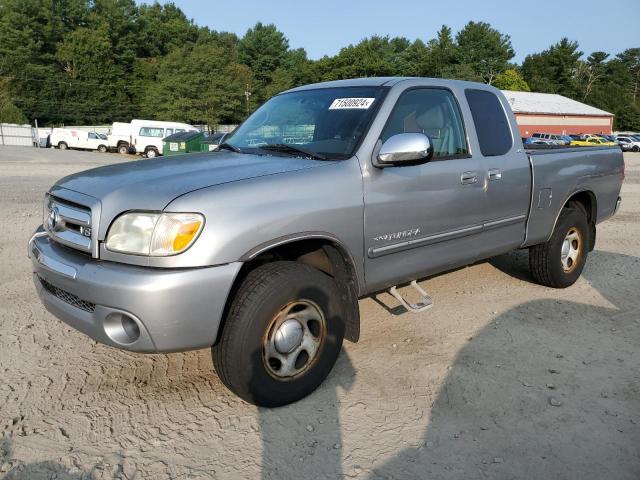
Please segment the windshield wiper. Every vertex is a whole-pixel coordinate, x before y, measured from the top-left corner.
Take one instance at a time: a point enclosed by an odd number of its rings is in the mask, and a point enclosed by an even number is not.
[[[242,153],[242,151],[237,147],[227,142],[222,142],[218,147],[218,149],[225,149],[230,150],[236,153]]]
[[[327,160],[327,157],[319,153],[315,152],[296,146],[288,144],[276,143],[278,144],[273,144],[261,145],[259,148],[263,150],[279,152],[298,156],[301,154],[309,158],[320,160]]]

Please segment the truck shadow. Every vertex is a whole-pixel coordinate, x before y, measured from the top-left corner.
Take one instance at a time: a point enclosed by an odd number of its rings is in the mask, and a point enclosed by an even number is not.
[[[461,349],[433,404],[421,406],[432,413],[420,446],[404,449],[371,471],[370,478],[401,479],[479,478],[640,479],[640,360],[637,354],[640,343],[640,300],[638,296],[640,277],[640,258],[608,252],[593,251],[583,274],[594,290],[572,301],[551,298],[526,302],[498,316]],[[517,278],[526,278],[526,253],[518,252],[491,261],[494,266]],[[602,304],[602,297],[611,304],[607,307],[592,306],[593,300]]]
[[[350,390],[355,378],[355,371],[347,354],[343,350],[330,376],[311,396],[296,403],[275,409],[258,408],[258,413],[262,446],[262,459],[261,478],[273,480],[294,479],[331,479],[342,478],[342,431],[340,417],[340,389]]]
[[[43,461],[25,464],[21,463],[13,464],[5,474],[0,473],[1,480],[42,480],[54,479],[63,480],[83,480],[92,478],[91,472],[86,472],[78,471],[72,472],[62,465],[52,461]],[[0,466],[7,464],[12,461],[12,446],[11,441],[7,438],[3,438],[0,442]]]
[[[290,479],[329,479],[342,478],[342,431],[340,419],[340,398],[341,390],[350,390],[355,380],[356,372],[344,348],[338,358],[329,376],[312,395],[293,404],[273,409],[258,407],[258,416],[262,446],[261,478],[275,480]],[[262,355],[260,351],[253,358],[254,368],[262,368]],[[309,298],[321,298],[324,293],[315,290]],[[337,322],[337,318],[327,318],[327,322]]]

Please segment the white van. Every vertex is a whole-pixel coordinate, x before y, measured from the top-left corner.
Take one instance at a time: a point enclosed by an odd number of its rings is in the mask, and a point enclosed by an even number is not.
[[[108,151],[108,140],[95,132],[89,132],[81,130],[60,128],[53,128],[50,137],[50,145],[63,150],[70,149],[97,150],[103,153]]]
[[[196,127],[183,123],[133,119],[130,126],[132,145],[136,152],[145,154],[149,158],[153,158],[161,154],[162,150],[162,139],[176,132],[189,131],[199,131]]]

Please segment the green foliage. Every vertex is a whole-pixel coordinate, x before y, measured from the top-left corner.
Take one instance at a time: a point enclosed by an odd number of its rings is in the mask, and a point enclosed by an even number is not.
[[[0,77],[0,123],[10,123],[23,124],[28,123],[27,120],[21,111],[13,104],[8,79]]]
[[[158,63],[155,81],[147,86],[141,109],[141,116],[145,118],[170,119],[196,124],[205,124],[213,127],[221,123],[232,123],[246,114],[244,91],[254,80],[249,67],[233,62],[231,53],[222,47],[208,43],[189,43],[183,47],[174,49]]]
[[[496,76],[506,70],[509,62],[515,55],[509,36],[502,34],[485,22],[469,22],[456,36],[458,60],[460,64],[469,66],[475,75],[486,83],[492,84]]]
[[[248,30],[245,35],[240,41],[238,45],[238,60],[252,69],[257,80],[265,85],[269,82],[272,73],[284,64],[287,56],[289,45],[288,41],[282,32],[278,31],[274,24],[264,25],[258,22],[254,27]]]
[[[0,0],[0,119],[19,121],[38,119],[41,125],[71,123],[84,124],[108,123],[143,117],[211,125],[240,122],[259,104],[273,95],[298,85],[320,81],[369,76],[430,76],[486,82],[503,89],[559,93],[588,103],[616,114],[616,127],[640,131],[640,48],[631,48],[610,58],[606,52],[594,52],[585,59],[577,44],[565,38],[541,52],[527,56],[521,67],[511,64],[514,54],[510,38],[484,22],[470,22],[456,34],[444,24],[432,39],[414,39],[374,35],[341,49],[338,54],[311,61],[303,49],[290,49],[287,37],[273,25],[258,23],[239,38],[234,34],[197,26],[173,3],[139,4],[134,0]]]
[[[522,70],[524,78],[533,91],[548,93],[556,93],[573,98],[577,97],[578,87],[575,77],[579,59],[583,53],[579,49],[577,42],[570,41],[566,38],[562,38],[559,42],[540,53],[527,56],[522,66]]]
[[[640,130],[640,108],[635,104],[628,104],[619,111],[614,121],[614,128],[621,131],[636,131]]]
[[[493,83],[494,86],[502,90],[519,91],[531,91],[529,86],[518,70],[511,68],[501,73],[497,74]]]

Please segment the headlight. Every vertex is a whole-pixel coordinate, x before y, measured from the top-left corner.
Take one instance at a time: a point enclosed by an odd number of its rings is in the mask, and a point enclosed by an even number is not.
[[[133,212],[121,215],[112,224],[107,235],[106,248],[111,251],[130,254],[157,256],[169,256],[183,252],[192,245],[200,232],[204,223],[204,216],[194,213],[165,213]]]

